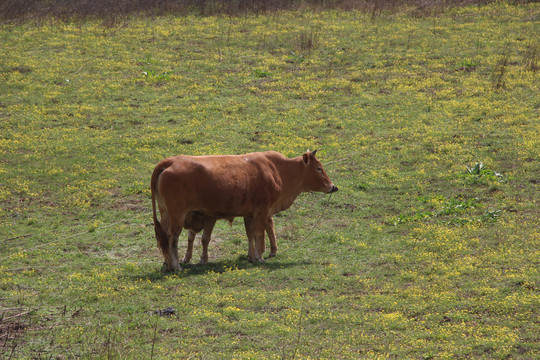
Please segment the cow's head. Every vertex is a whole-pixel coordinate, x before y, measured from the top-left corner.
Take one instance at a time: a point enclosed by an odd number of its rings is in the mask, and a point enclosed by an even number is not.
[[[331,181],[323,168],[322,164],[315,156],[317,150],[311,152],[308,150],[302,157],[306,172],[305,173],[304,182],[306,187],[306,191],[314,191],[328,193],[332,193],[338,191],[338,188]]]

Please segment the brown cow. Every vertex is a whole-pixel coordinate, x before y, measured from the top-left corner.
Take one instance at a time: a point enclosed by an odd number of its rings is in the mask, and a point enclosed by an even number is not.
[[[315,156],[316,151],[305,153],[301,156],[289,159],[276,152],[269,151],[242,155],[212,156],[176,156],[162,160],[156,167],[152,175],[151,183],[153,214],[156,238],[165,260],[167,270],[181,269],[178,258],[178,237],[185,225],[186,219],[191,212],[196,211],[215,218],[224,218],[243,217],[249,242],[248,259],[262,262],[262,248],[266,223],[272,215],[289,208],[300,193],[314,191],[330,193],[338,190],[326,174],[321,163]],[[156,208],[157,201],[162,221],[157,221]]]
[[[199,264],[206,264],[208,261],[208,246],[210,241],[213,228],[218,218],[206,215],[197,211],[193,211],[186,216],[186,220],[184,226],[185,229],[189,230],[187,250],[182,262],[185,263],[189,263],[192,257],[193,245],[197,233],[203,230],[201,241],[203,249]],[[270,257],[274,257],[277,253],[277,244],[274,229],[274,225],[272,217],[268,217],[265,228],[271,243],[271,248]],[[265,249],[265,244],[263,243],[261,247],[264,254]],[[226,218],[232,224],[232,218]]]

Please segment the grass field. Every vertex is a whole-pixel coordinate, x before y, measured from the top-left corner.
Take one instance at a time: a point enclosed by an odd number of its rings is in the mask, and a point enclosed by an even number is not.
[[[489,358],[533,359],[540,357],[539,198],[540,168],[540,46],[540,4],[509,5],[503,2],[488,5],[452,8],[434,16],[419,16],[414,12],[373,15],[356,12],[307,10],[235,17],[139,17],[105,27],[98,21],[24,23],[0,26],[0,357],[8,359],[126,359],[224,359]],[[303,194],[289,210],[275,217],[279,254],[264,264],[249,264],[243,222],[218,222],[210,246],[210,263],[186,265],[184,271],[172,274],[161,273],[162,258],[154,241],[149,186],[151,171],[160,159],[177,154],[238,154],[272,149],[291,157],[300,155],[307,149],[315,149],[339,192],[332,195]],[[171,317],[159,312],[169,307],[175,309]],[[186,232],[179,247],[185,249]]]

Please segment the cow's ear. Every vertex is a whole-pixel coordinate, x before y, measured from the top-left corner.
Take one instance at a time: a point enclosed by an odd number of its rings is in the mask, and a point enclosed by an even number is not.
[[[310,154],[308,149],[308,152],[304,153],[303,156],[303,161],[305,165],[308,165],[310,161]]]

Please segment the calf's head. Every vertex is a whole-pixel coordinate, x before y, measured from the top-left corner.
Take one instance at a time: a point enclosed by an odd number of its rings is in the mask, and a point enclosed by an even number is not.
[[[338,191],[338,188],[331,181],[323,168],[322,164],[315,156],[317,150],[310,152],[309,150],[303,154],[302,159],[305,167],[304,178],[304,182],[306,191],[314,191],[328,193],[332,193]]]

